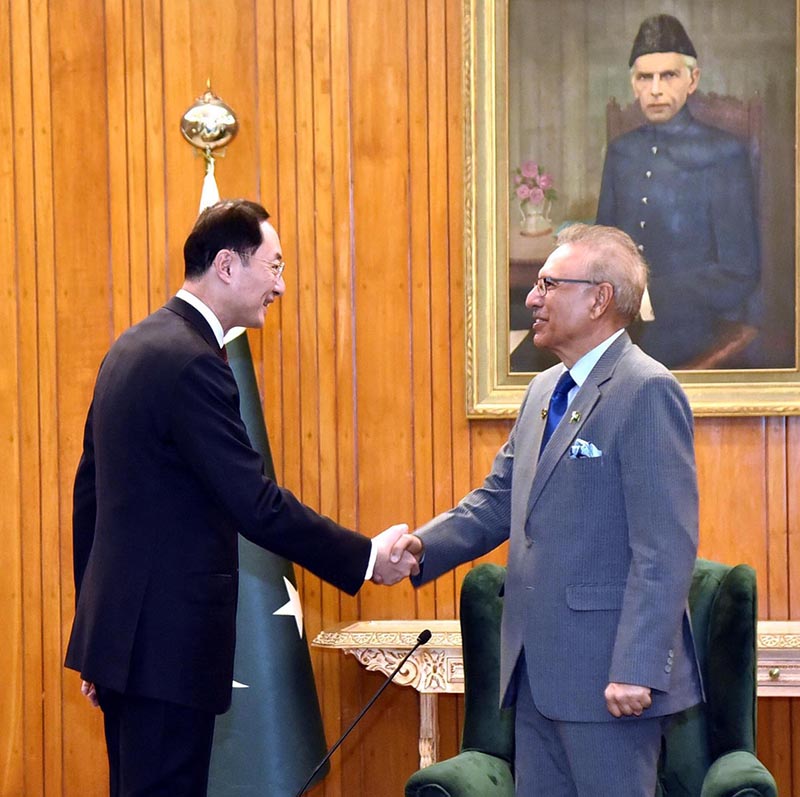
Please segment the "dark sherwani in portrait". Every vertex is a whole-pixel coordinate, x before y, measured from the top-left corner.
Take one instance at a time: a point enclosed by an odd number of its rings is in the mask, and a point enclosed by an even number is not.
[[[370,540],[318,515],[263,475],[263,461],[252,447],[239,413],[239,395],[232,372],[222,358],[212,330],[199,311],[178,297],[121,336],[102,363],[85,428],[84,449],[76,477],[74,499],[74,559],[77,607],[66,659],[67,666],[80,671],[84,678],[115,692],[152,698],[215,713],[224,712],[230,704],[234,655],[239,533],[254,542],[309,569],[319,577],[354,595],[363,583],[370,555]]]
[[[731,134],[696,121],[686,106],[672,119],[662,124],[647,124],[612,141],[606,157],[596,223],[622,228],[637,242],[650,268],[648,288],[656,320],[643,323],[639,342],[644,350],[669,367],[677,368],[703,353],[719,336],[722,323],[748,322],[748,302],[759,282],[758,236],[751,167],[745,146]]]

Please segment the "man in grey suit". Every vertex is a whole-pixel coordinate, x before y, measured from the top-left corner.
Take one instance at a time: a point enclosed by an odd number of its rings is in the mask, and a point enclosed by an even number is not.
[[[525,304],[533,311],[534,343],[557,354],[562,363],[538,375],[530,384],[513,429],[482,486],[397,545],[423,558],[417,586],[510,540],[502,625],[501,690],[503,705],[517,704],[515,772],[517,795],[551,797],[640,797],[654,794],[663,723],[671,715],[703,700],[687,608],[687,598],[696,554],[698,518],[692,413],[681,387],[668,370],[632,344],[625,329],[636,316],[648,274],[640,254],[628,234],[610,227],[574,225],[559,235],[558,247],[542,268]]]

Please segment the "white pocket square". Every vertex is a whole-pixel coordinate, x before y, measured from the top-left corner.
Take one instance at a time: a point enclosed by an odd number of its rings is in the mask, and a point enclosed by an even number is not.
[[[599,449],[592,443],[579,438],[577,438],[571,446],[569,455],[570,459],[591,458],[597,458],[602,456],[602,451]]]

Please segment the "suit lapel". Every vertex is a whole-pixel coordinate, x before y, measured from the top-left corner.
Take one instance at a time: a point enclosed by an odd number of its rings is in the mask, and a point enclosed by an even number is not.
[[[175,313],[183,318],[195,328],[198,333],[209,345],[215,354],[219,354],[219,345],[212,329],[209,324],[200,312],[195,308],[177,296],[174,296],[166,303],[165,308]]]
[[[518,423],[517,438],[515,446],[514,473],[514,488],[512,492],[512,518],[517,517],[522,518],[526,517],[526,508],[537,466],[537,456],[540,449],[545,426],[544,410],[548,407],[550,396],[563,370],[563,366],[557,366],[542,373],[533,380],[530,389],[530,394],[526,402]]]
[[[610,379],[619,360],[632,343],[628,335],[625,331],[605,352],[587,377],[567,411],[565,418],[557,427],[537,463],[538,447],[532,450],[531,460],[533,471],[531,487],[527,502],[526,521],[554,470],[588,419],[602,395],[602,385]],[[540,446],[544,424],[542,421],[537,439]],[[548,402],[552,387],[546,397]]]

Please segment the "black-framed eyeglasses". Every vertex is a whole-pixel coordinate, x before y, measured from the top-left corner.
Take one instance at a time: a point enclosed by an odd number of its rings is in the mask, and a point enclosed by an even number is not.
[[[601,283],[599,281],[586,279],[554,278],[547,276],[538,278],[534,286],[534,290],[542,296],[546,296],[549,290],[556,287],[562,283],[575,284],[585,284],[596,285]]]

